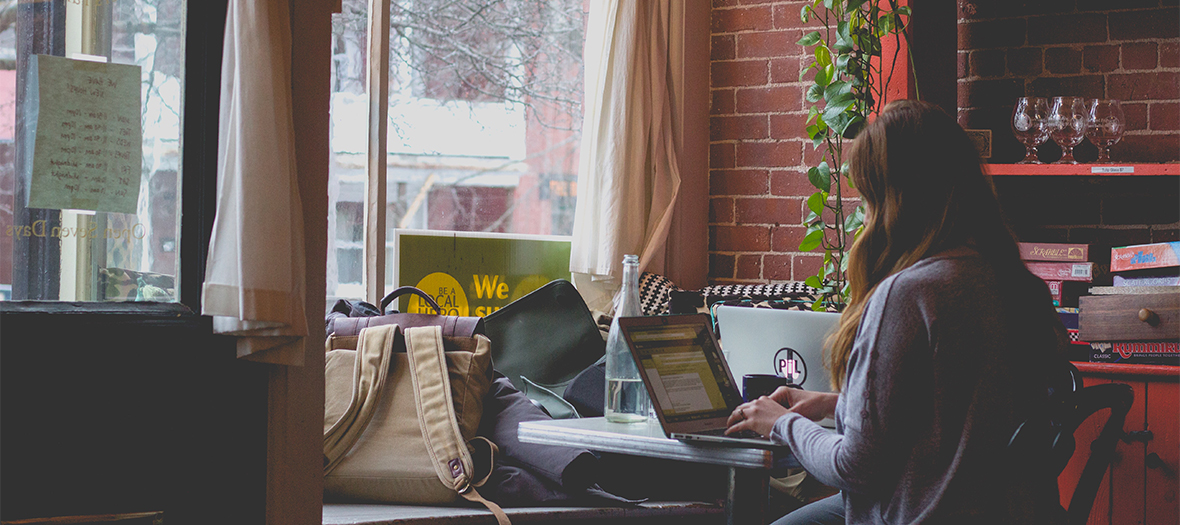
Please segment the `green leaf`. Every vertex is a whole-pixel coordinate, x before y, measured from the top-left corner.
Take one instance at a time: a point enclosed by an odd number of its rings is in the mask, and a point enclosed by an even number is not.
[[[817,67],[817,71],[814,78],[814,82],[822,88],[827,86],[831,81],[835,73],[834,65],[830,65],[823,67]]]
[[[821,113],[818,107],[814,105],[810,105],[808,110],[808,114],[806,122],[809,123],[817,116]]]
[[[808,210],[808,213],[803,222],[806,224],[810,224],[813,221],[819,218],[819,215],[812,211]]]
[[[868,0],[848,0],[847,10],[850,12],[858,9]]]
[[[808,177],[811,184],[815,187],[825,192],[830,192],[831,184],[831,180],[830,173],[825,169],[820,168],[826,168],[826,164],[821,164],[821,167],[813,167],[808,170]]]
[[[804,77],[808,72],[816,67],[815,62],[810,62],[806,67],[801,70],[799,77],[799,81],[803,81]]]
[[[843,138],[850,139],[854,139],[863,127],[865,120],[861,115],[854,115],[844,127],[843,131],[838,131]]]
[[[833,99],[840,95],[850,95],[852,87],[851,83],[837,80],[828,84],[826,88],[824,89],[823,98],[828,101],[829,105],[833,103]]]
[[[801,38],[797,43],[798,45],[805,46],[811,46],[816,44],[822,40],[822,38],[819,31],[812,31]]]
[[[813,194],[808,198],[807,203],[808,209],[818,214],[822,214],[823,209],[829,193],[825,191],[820,191]]]
[[[892,33],[894,27],[892,14],[885,14],[879,18],[877,23],[878,31],[877,36]]]
[[[805,23],[809,22],[811,13],[813,12],[811,6],[805,4],[802,8],[800,12],[800,17],[801,21]]]
[[[851,101],[843,104],[835,104],[829,103],[825,108],[822,117],[827,124],[838,134],[843,135],[843,131],[851,117],[847,111],[852,104]]]
[[[818,247],[822,241],[823,237],[823,231],[816,231],[810,233],[804,237],[799,246],[799,250],[804,252],[811,251]]]
[[[820,127],[814,124],[806,127],[806,132],[809,138],[814,140],[821,132]]]
[[[832,64],[830,51],[825,46],[819,45],[821,46],[816,46],[813,53],[817,67],[824,68]]]
[[[907,16],[911,16],[912,12],[910,7],[906,6],[899,6],[894,12],[901,15]]]
[[[858,206],[854,211],[845,218],[844,231],[846,233],[853,233],[863,225],[864,214],[863,207]]]
[[[848,73],[848,66],[850,58],[850,55],[846,53],[842,53],[837,56],[835,64],[838,72],[846,74]]]
[[[804,282],[805,285],[818,289],[824,287],[818,276],[813,275],[806,278]]]
[[[812,84],[808,89],[806,96],[806,100],[811,103],[817,102],[823,98],[824,89],[818,84]],[[816,74],[819,76],[819,73]]]

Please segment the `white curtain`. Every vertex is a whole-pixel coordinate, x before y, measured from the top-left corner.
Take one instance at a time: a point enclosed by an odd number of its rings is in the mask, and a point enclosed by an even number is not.
[[[302,364],[304,336],[308,335],[305,313],[303,220],[295,167],[291,89],[291,32],[288,0],[230,0],[222,68],[216,216],[211,239],[203,291],[202,314],[213,316],[214,331],[237,337],[238,357],[281,364]]]
[[[682,23],[683,9],[673,9],[673,0],[611,0],[591,2],[586,36],[584,117],[570,267],[575,283],[591,309],[613,312],[612,301],[618,288],[623,254],[639,254],[641,271],[655,260],[661,261],[680,182],[672,123],[673,116],[672,71],[669,61],[674,46],[683,46],[682,42],[669,37]]]

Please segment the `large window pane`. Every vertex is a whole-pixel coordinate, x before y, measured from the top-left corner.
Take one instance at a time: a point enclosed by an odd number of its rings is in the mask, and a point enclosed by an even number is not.
[[[102,2],[45,1],[41,2],[0,1],[0,299],[90,301],[177,301],[180,191],[182,156],[180,140],[185,63],[184,0],[122,0]],[[71,95],[78,86],[42,81],[34,85],[30,73],[35,55],[136,66],[131,83],[108,88],[139,100],[127,116],[116,111],[76,122],[80,135],[69,139],[82,146],[74,153],[64,154],[55,161],[92,170],[86,173],[60,173],[58,178],[85,177],[111,190],[92,204],[75,209],[30,199],[30,190],[37,194],[45,166],[34,162],[37,138],[32,130],[62,123],[38,122],[37,115],[48,113],[33,100],[46,101],[46,94],[57,96],[54,102],[68,107],[83,103]],[[123,142],[125,149],[87,145],[99,141],[98,135],[84,133],[109,127],[117,129],[101,143]],[[139,166],[116,168],[128,151],[142,150]],[[105,200],[120,195],[130,198],[122,211],[103,211],[111,205]]]
[[[387,158],[387,247],[396,228],[550,235],[570,235],[575,202],[583,81],[582,58],[586,9],[584,0],[392,0],[391,5]],[[364,200],[369,125],[366,76],[368,0],[344,0],[343,12],[334,19],[334,39],[330,199],[335,212],[329,221],[363,220],[363,206],[340,205]],[[363,297],[361,275],[349,269],[364,261],[360,244],[337,222],[330,227],[328,297]]]

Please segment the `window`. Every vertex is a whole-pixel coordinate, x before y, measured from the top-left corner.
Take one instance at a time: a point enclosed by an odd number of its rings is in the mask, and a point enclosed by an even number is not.
[[[394,229],[441,230],[539,235],[570,235],[575,203],[583,85],[582,58],[587,5],[581,0],[391,0],[390,11],[385,195],[368,195],[385,206],[386,288],[392,286]],[[329,299],[366,297],[363,283],[365,207],[369,134],[368,74],[368,0],[344,0],[341,14],[334,17],[330,200],[327,294]]]
[[[183,160],[181,146],[186,61],[186,0],[73,0],[48,2],[0,1],[0,300],[115,301],[179,301],[179,218]]]

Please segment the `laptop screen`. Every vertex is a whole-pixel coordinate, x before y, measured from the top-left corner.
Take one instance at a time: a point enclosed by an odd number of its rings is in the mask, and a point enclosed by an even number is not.
[[[732,382],[708,325],[707,316],[683,316],[661,316],[665,322],[653,323],[656,318],[639,318],[649,320],[644,323],[620,323],[654,397],[654,401],[666,425],[697,420],[725,417],[741,402],[739,390]]]

